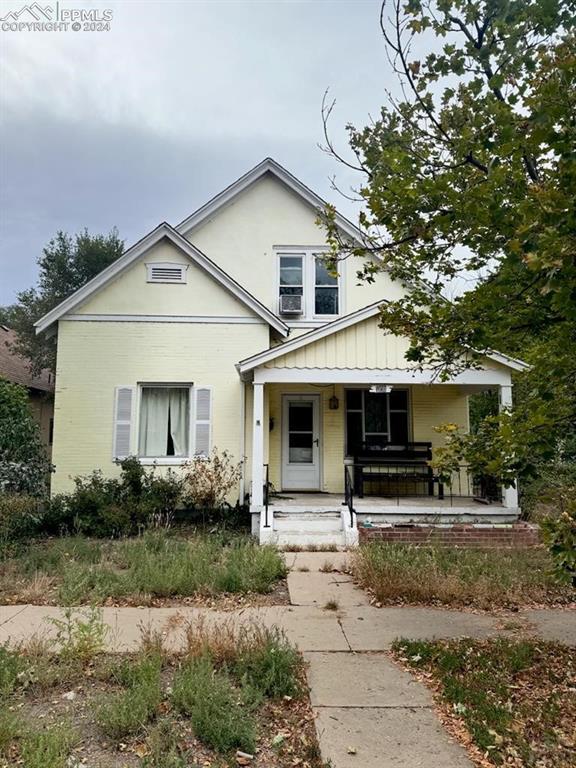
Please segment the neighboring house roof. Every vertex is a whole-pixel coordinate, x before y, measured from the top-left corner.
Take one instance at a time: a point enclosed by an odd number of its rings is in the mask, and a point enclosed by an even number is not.
[[[335,320],[301,335],[291,340],[256,354],[239,362],[236,367],[241,375],[249,372],[273,360],[352,326],[379,314],[380,308],[385,302],[381,300]],[[518,371],[526,370],[529,366],[525,363],[498,352],[483,353],[484,356],[509,368]]]
[[[32,375],[30,361],[16,353],[13,347],[17,340],[16,332],[0,324],[0,378],[4,378],[10,382],[19,384],[29,388],[49,392],[54,392],[54,377],[49,371],[44,370],[38,375]]]
[[[42,332],[66,314],[81,304],[125,270],[149,249],[164,239],[168,240],[230,293],[243,303],[272,327],[282,336],[286,337],[289,332],[288,326],[229,275],[167,223],[163,222],[129,249],[119,258],[90,281],[35,323],[37,333]]]
[[[219,210],[230,203],[240,194],[250,186],[267,174],[272,175],[300,197],[305,202],[316,211],[325,209],[328,203],[309,188],[282,166],[271,158],[266,158],[261,162],[177,225],[176,230],[180,233],[186,235],[193,229],[211,217]],[[335,222],[340,230],[356,241],[362,241],[362,232],[350,221],[336,211]]]

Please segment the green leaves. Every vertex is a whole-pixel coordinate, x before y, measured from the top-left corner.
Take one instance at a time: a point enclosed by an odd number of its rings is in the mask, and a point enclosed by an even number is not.
[[[383,107],[379,120],[364,129],[350,130],[350,142],[367,175],[361,191],[367,207],[360,221],[371,253],[358,278],[373,283],[382,269],[412,289],[410,295],[388,303],[381,312],[382,330],[411,339],[407,360],[421,367],[433,367],[441,381],[481,362],[481,354],[493,348],[527,360],[533,368],[518,378],[515,411],[488,422],[469,444],[463,437],[457,449],[497,468],[505,478],[516,472],[534,475],[539,462],[553,454],[566,432],[576,433],[576,122],[576,0],[437,0],[433,8],[416,2],[402,6],[392,0],[383,31],[389,54],[398,66],[404,97]],[[334,254],[349,253],[332,220],[328,227]],[[469,291],[448,303],[445,292],[455,279]],[[376,266],[371,254],[375,247],[382,259]],[[367,256],[368,251],[354,246],[353,254]],[[419,51],[417,60],[411,60],[409,50]]]

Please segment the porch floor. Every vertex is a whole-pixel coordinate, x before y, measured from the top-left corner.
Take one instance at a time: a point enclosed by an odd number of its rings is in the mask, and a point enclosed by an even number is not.
[[[442,500],[435,496],[411,496],[395,497],[365,496],[364,498],[354,497],[354,508],[359,514],[375,512],[383,508],[398,507],[423,507],[428,512],[433,509],[457,507],[473,508],[479,512],[483,510],[486,512],[492,508],[502,508],[502,504],[498,502],[490,504],[482,504],[469,497],[447,496]],[[287,512],[306,509],[306,511],[339,511],[344,501],[344,494],[293,492],[286,491],[270,499],[269,508],[277,512]]]

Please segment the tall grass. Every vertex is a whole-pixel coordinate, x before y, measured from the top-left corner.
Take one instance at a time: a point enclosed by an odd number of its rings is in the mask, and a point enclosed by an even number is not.
[[[358,549],[352,560],[353,571],[360,584],[371,591],[377,600],[383,603],[407,602],[470,605],[486,608],[534,602],[567,602],[574,599],[574,592],[558,584],[553,574],[550,556],[543,550],[496,550],[464,549],[371,543]]]
[[[214,595],[221,593],[264,593],[271,590],[275,582],[285,576],[286,568],[280,554],[272,547],[260,547],[250,538],[243,536],[198,535],[187,539],[162,531],[151,531],[139,537],[122,541],[96,542],[78,537],[34,544],[17,557],[0,564],[0,596],[13,593],[15,582],[24,589],[27,582],[40,576],[50,577],[57,586],[56,600],[65,605],[100,602],[109,597],[116,598],[144,595],[160,598],[199,594]]]

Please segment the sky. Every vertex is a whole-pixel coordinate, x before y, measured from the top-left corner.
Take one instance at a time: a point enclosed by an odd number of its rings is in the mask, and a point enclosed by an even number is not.
[[[60,9],[112,9],[110,31],[0,31],[0,306],[14,302],[17,292],[36,283],[36,259],[56,231],[104,233],[116,226],[127,247],[163,220],[176,224],[266,156],[273,157],[324,198],[334,202],[345,216],[355,217],[354,206],[331,188],[331,177],[346,191],[360,179],[321,151],[322,134],[321,103],[326,88],[337,102],[330,129],[335,143],[346,154],[346,123],[364,126],[385,100],[385,89],[394,85],[378,26],[380,0],[242,0],[198,2],[194,0],[125,0],[121,2],[60,0]],[[0,19],[24,6],[20,0],[0,0]],[[56,1],[43,0],[39,6],[56,6]]]

